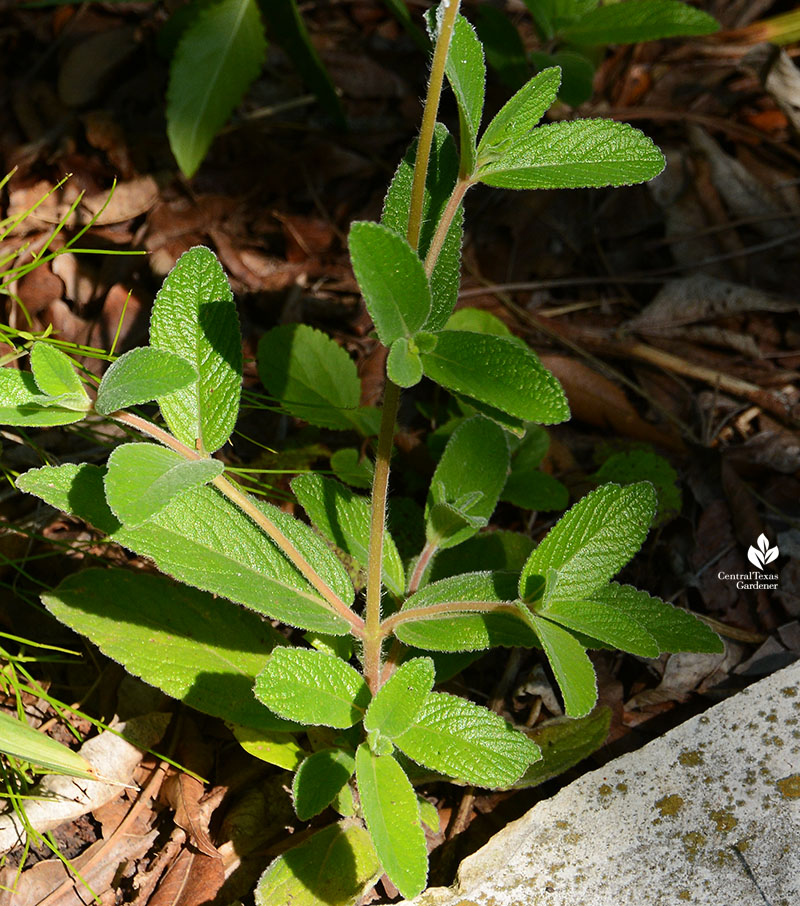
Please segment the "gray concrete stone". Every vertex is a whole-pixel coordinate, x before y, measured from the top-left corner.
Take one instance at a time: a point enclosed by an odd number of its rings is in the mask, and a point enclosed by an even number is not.
[[[755,684],[642,748],[580,778],[509,826],[461,865],[457,886],[429,890],[413,901],[413,906],[684,906],[800,906],[800,661]]]

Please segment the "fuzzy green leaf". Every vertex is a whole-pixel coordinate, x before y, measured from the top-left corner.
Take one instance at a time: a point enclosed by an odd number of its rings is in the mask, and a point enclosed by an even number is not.
[[[508,447],[503,430],[491,421],[479,416],[464,421],[452,434],[433,475],[426,505],[426,533],[429,542],[443,548],[455,546],[474,534],[481,526],[486,524],[494,511],[501,491],[506,481],[509,463]],[[458,520],[450,520],[450,528],[435,518],[437,511],[443,511],[443,503],[465,518],[458,525]]]
[[[636,621],[619,610],[595,604],[590,601],[558,601],[548,605],[539,611],[542,616],[568,629],[599,640],[616,648],[644,657],[657,657],[660,650],[653,636]]]
[[[435,678],[433,661],[429,658],[414,658],[403,663],[382,687],[370,703],[364,718],[364,729],[369,732],[377,731],[390,740],[403,733],[413,724],[433,687]]]
[[[255,0],[215,0],[204,5],[185,30],[172,59],[167,94],[167,133],[172,151],[183,174],[189,178],[197,171],[213,139],[241,100],[246,90],[259,74],[266,51],[266,41],[260,15]]]
[[[33,728],[19,719],[0,711],[0,753],[32,764],[51,772],[92,780],[98,779],[90,763],[77,752],[73,751],[44,732]]]
[[[327,335],[307,325],[287,324],[271,329],[261,339],[258,346],[258,371],[263,384],[289,413],[320,427],[347,430],[357,429],[357,417],[361,388],[355,364],[346,351]]]
[[[446,128],[437,122],[431,148],[429,166],[424,194],[418,252],[422,259],[426,256],[437,225],[457,180],[459,162],[455,145]],[[432,298],[431,313],[423,326],[430,331],[443,328],[457,301],[460,279],[460,263],[463,232],[463,208],[460,204],[449,228],[430,279]],[[415,139],[398,167],[385,199],[381,223],[404,236],[407,231],[417,143]]]
[[[569,503],[569,492],[564,484],[549,474],[538,470],[523,472],[517,469],[512,471],[501,495],[501,499],[523,509],[538,511],[563,511]]]
[[[545,124],[535,129],[503,155],[484,165],[478,172],[478,179],[490,186],[513,189],[547,189],[630,185],[652,179],[664,169],[665,161],[662,153],[645,134],[627,124],[604,119],[586,119]]]
[[[561,70],[557,67],[552,67],[542,71],[527,82],[504,106],[486,128],[478,147],[478,167],[482,168],[508,153],[529,134],[554,102],[561,82]]]
[[[425,835],[420,822],[418,801],[413,787],[397,761],[390,755],[375,756],[364,743],[356,751],[356,776],[362,811],[369,832],[385,872],[404,898],[416,897],[425,888],[428,864]]]
[[[414,726],[394,740],[397,747],[415,762],[449,777],[482,787],[493,788],[509,786],[520,778],[529,765],[541,757],[538,747],[523,734],[515,729],[497,714],[456,696],[443,693],[431,693]]]
[[[552,424],[564,421],[569,417],[569,408],[562,389],[556,378],[544,368],[535,353],[506,338],[463,331],[444,330],[437,334],[438,342],[433,352],[422,355],[423,368],[427,376],[449,390],[464,394],[514,417],[537,423]]]
[[[277,906],[282,903],[296,906],[350,906],[372,887],[382,873],[381,865],[368,832],[359,824],[348,820],[325,828],[286,852],[271,863],[262,875],[255,890],[255,906]]]
[[[292,482],[292,489],[314,525],[339,548],[354,559],[359,565],[366,567],[368,563],[371,512],[368,499],[357,494],[333,479],[316,473],[308,473],[297,476]],[[384,537],[383,581],[391,593],[397,597],[402,596],[405,586],[405,578],[403,564],[391,535],[387,532]]]
[[[421,616],[419,620],[410,620],[397,626],[395,633],[402,642],[424,650],[455,652],[482,650],[494,646],[517,647],[538,647],[538,640],[512,603],[516,596],[516,573],[470,573],[450,577],[426,586],[407,599],[403,607],[403,612],[451,603],[471,602],[476,605],[508,603],[508,609],[481,612],[479,608],[470,612],[455,612],[444,609],[440,615]]]
[[[583,54],[570,50],[565,50],[554,53],[534,52],[529,55],[529,60],[534,69],[541,70],[557,65],[561,70],[561,85],[558,92],[559,99],[571,106],[576,107],[590,99],[593,93],[593,83],[595,67],[591,60]]]
[[[697,652],[718,653],[724,650],[723,642],[705,623],[689,613],[633,587],[612,582],[607,586],[596,589],[590,596],[591,601],[612,608],[634,620],[647,630],[655,639],[661,652]]]
[[[451,330],[490,334],[505,337],[527,348],[523,339],[514,336],[506,324],[499,318],[487,310],[469,307],[465,307],[457,310],[450,316],[446,323],[446,329]]]
[[[607,707],[600,707],[584,718],[555,718],[537,726],[527,734],[541,748],[543,759],[532,765],[525,773],[521,779],[514,784],[514,788],[527,788],[536,786],[563,773],[593,753],[605,743],[609,733],[612,715],[611,709]]]
[[[635,449],[613,454],[605,460],[593,477],[600,483],[613,482],[623,485],[645,480],[653,484],[657,494],[658,508],[656,524],[666,522],[680,512],[682,503],[681,492],[677,485],[678,475],[667,460],[651,450]]]
[[[597,684],[594,668],[582,644],[567,630],[548,620],[531,613],[529,622],[540,639],[564,699],[566,714],[571,717],[582,717],[591,711],[597,701]]]
[[[334,452],[331,456],[331,467],[335,475],[341,482],[358,488],[371,489],[374,469],[373,462],[367,457],[362,458],[359,451],[354,448],[344,448]]]
[[[352,224],[348,239],[348,244],[354,272],[379,338],[384,345],[389,346],[400,337],[409,337],[424,326],[429,316],[432,302],[430,286],[422,262],[405,238],[382,224],[363,221]]]
[[[34,380],[40,391],[49,396],[52,400],[63,408],[84,412],[90,408],[91,403],[82,382],[76,373],[74,364],[70,357],[51,344],[39,341],[34,343],[30,353],[30,361]]]
[[[484,101],[486,71],[482,44],[468,20],[459,14],[456,19],[448,52],[445,71],[447,79],[454,93],[458,107],[460,134],[459,146],[461,162],[460,173],[466,176],[471,175],[474,167],[477,135],[480,128]],[[430,11],[427,16],[428,31],[433,41],[438,31],[437,17],[444,9],[440,6],[438,12]]]
[[[110,456],[104,483],[108,505],[121,522],[130,527],[135,527],[159,512],[176,496],[187,489],[206,484],[224,471],[224,463],[215,459],[187,460],[177,452],[153,443],[129,443],[117,447]]]
[[[75,631],[90,638],[108,657],[120,663],[132,674],[202,712],[249,727],[271,731],[292,729],[292,725],[276,718],[254,700],[251,691],[256,674],[262,669],[272,648],[286,641],[256,614],[207,593],[170,582],[166,577],[136,572],[92,568],[69,576],[52,592],[42,594],[42,602],[55,617]]]
[[[587,495],[570,509],[548,533],[527,561],[520,577],[520,596],[529,601],[543,593],[546,601],[580,600],[591,596],[591,592],[608,582],[639,550],[647,534],[655,512],[655,493],[651,484],[643,482],[622,488],[613,484],[604,485]]]
[[[330,805],[355,772],[355,760],[352,754],[342,749],[328,748],[316,752],[304,760],[295,774],[292,787],[293,800],[296,813],[301,820],[306,821],[319,814]]]
[[[392,343],[386,365],[388,378],[403,388],[409,388],[417,384],[422,379],[423,373],[421,361],[418,352],[410,346],[413,342],[404,337],[400,337]]]
[[[282,648],[275,650],[257,677],[254,691],[257,698],[271,710],[284,718],[306,724],[345,728],[349,727],[362,719],[370,698],[369,690],[362,676],[352,667],[338,658],[314,650]]]
[[[625,2],[603,5],[585,13],[579,20],[560,30],[560,38],[578,45],[625,44],[682,36],[706,35],[718,31],[720,26],[716,19],[704,12],[678,0],[625,0]]]
[[[527,429],[526,435],[515,450],[512,443],[511,471],[501,494],[501,499],[525,509],[536,510],[562,510],[567,507],[569,500],[569,492],[562,483],[548,474],[541,472],[538,468],[549,447],[549,436],[543,428],[531,424]]]
[[[530,75],[530,70],[524,45],[518,30],[503,10],[485,4],[478,7],[475,28],[484,50],[488,64],[498,75],[503,84],[511,90],[516,91],[526,82]]]
[[[188,584],[233,600],[289,625],[333,635],[348,634],[350,624],[330,610],[326,603],[248,517],[224,499],[213,487],[193,488],[173,499],[162,511],[137,528],[122,526],[104,501],[104,471],[96,466],[68,464],[60,467],[45,467],[25,473],[16,483],[21,490],[37,495],[55,507],[87,521],[117,543],[153,560],[160,570]],[[348,605],[355,594],[343,566],[311,528],[268,504],[253,501],[291,538],[324,579]]]
[[[179,356],[165,350],[151,347],[138,347],[124,354],[107,369],[98,388],[95,404],[96,411],[105,415],[127,407],[142,404],[182,389],[198,380],[198,375],[193,365]]]
[[[242,376],[242,353],[238,317],[228,281],[215,255],[208,248],[197,246],[184,253],[167,276],[154,301],[150,325],[150,346],[177,354],[191,364],[197,372],[197,380],[182,389],[156,398],[165,420],[177,438],[193,448],[198,440],[202,451],[213,453],[228,441],[237,420]],[[193,72],[197,72],[195,60]]]
[[[520,572],[533,549],[533,542],[529,536],[522,533],[502,530],[483,532],[456,547],[437,553],[427,578],[430,582],[472,571],[507,571]]]
[[[228,725],[242,749],[254,758],[279,767],[285,770],[296,770],[305,757],[305,752],[296,740],[296,736],[290,733],[277,731],[258,730],[228,722]],[[267,710],[263,709],[274,721],[282,721]]]
[[[45,427],[70,424],[83,420],[86,413],[56,405],[50,396],[42,393],[37,386],[32,374],[9,367],[0,368],[0,424],[28,427]]]

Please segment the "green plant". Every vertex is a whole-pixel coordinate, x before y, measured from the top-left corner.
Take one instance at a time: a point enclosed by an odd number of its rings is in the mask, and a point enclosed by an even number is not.
[[[479,6],[476,24],[478,33],[485,46],[488,60],[506,85],[516,91],[532,73],[557,64],[562,70],[562,83],[558,97],[574,107],[591,98],[594,70],[606,45],[635,43],[677,37],[709,35],[719,29],[719,24],[712,16],[679,0],[524,0],[542,44],[541,49],[528,53],[516,28],[501,10],[488,4]]]
[[[105,469],[92,465],[45,466],[19,476],[17,487],[88,522],[112,541],[131,549],[174,578],[112,569],[84,569],[41,598],[49,610],[135,674],[194,707],[227,720],[246,749],[296,772],[292,791],[297,815],[308,820],[331,806],[343,817],[284,854],[265,871],[255,895],[257,904],[351,903],[385,871],[404,896],[415,896],[427,883],[424,824],[436,819],[413,786],[432,776],[501,789],[547,777],[600,732],[606,717],[589,716],[582,745],[553,730],[563,749],[542,771],[538,744],[493,711],[435,689],[453,670],[452,659],[497,646],[543,649],[572,718],[588,716],[597,699],[594,669],[585,650],[610,646],[650,658],[665,650],[718,651],[720,640],[695,617],[612,578],[639,550],[655,513],[655,492],[648,482],[601,486],[574,505],[535,549],[524,535],[483,532],[509,479],[509,435],[536,447],[530,423],[557,424],[570,415],[562,388],[520,340],[450,322],[458,287],[464,194],[476,183],[519,189],[619,185],[650,179],[663,169],[663,156],[648,138],[628,125],[599,119],[536,125],[555,98],[560,81],[557,67],[536,75],[480,133],[485,73],[481,43],[452,0],[430,18],[436,41],[421,131],[390,183],[381,223],[353,223],[348,239],[353,267],[380,341],[390,350],[369,498],[320,473],[298,475],[291,487],[314,527],[242,492],[216,456],[235,428],[239,404],[242,358],[236,310],[227,280],[213,253],[199,246],[183,255],[164,282],[153,306],[149,346],[127,352],[110,365],[92,400],[65,354],[42,341],[31,348],[31,373],[0,369],[0,422],[28,427],[107,417],[156,441],[120,444]],[[406,564],[386,527],[388,479],[401,388],[414,387],[425,376],[456,395],[466,414],[447,440],[426,496],[422,549]],[[296,324],[267,333],[259,345],[259,370],[266,385],[291,414],[327,427],[364,429],[353,363],[331,339]],[[459,150],[436,117],[445,74],[458,102],[460,124]],[[156,400],[166,427],[128,409]],[[303,640],[278,633],[264,617],[304,631]],[[357,599],[352,567],[363,569],[366,593]]]
[[[282,45],[302,77],[337,124],[344,126],[344,116],[335,88],[310,39],[295,0],[193,0],[179,8],[164,28],[159,43],[162,51],[171,58],[166,110],[168,139],[175,158],[184,176],[191,177],[200,166],[215,136],[225,124],[249,87],[260,73],[267,47],[264,24],[272,37]]]

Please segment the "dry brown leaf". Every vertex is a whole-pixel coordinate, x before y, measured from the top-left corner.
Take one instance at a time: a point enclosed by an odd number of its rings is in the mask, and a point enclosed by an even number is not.
[[[759,218],[752,227],[768,238],[779,238],[785,233],[786,227],[781,215],[786,213],[784,208],[769,189],[760,183],[740,162],[723,151],[719,144],[699,126],[689,125],[688,132],[691,144],[707,158],[710,164],[713,183],[731,213],[738,218]]]
[[[695,274],[688,277],[668,281],[642,312],[626,324],[626,328],[642,333],[667,333],[670,329],[694,323],[751,311],[792,312],[797,310],[797,302],[739,284],[720,279],[706,274]]]
[[[741,65],[756,72],[763,86],[790,122],[795,131],[800,132],[800,72],[791,57],[784,49],[769,43],[763,43],[752,48],[741,60]]]
[[[47,906],[93,906],[96,902],[86,886],[76,880],[71,883],[63,884],[71,879],[63,862],[55,857],[35,864],[23,872],[13,890],[10,889],[15,879],[15,868],[8,868],[0,872],[0,906],[37,906],[43,902]],[[105,840],[98,840],[71,862],[76,872],[97,895],[102,896],[111,890],[121,868],[132,868],[133,864],[147,854],[158,835],[157,829],[143,834],[122,834],[114,842],[113,846],[108,847]],[[106,850],[101,858],[95,858],[105,846]],[[113,894],[109,901],[114,902]],[[63,892],[59,890],[64,885]]]
[[[165,782],[162,788],[162,796],[175,812],[174,818],[175,824],[184,830],[191,845],[207,856],[215,858],[219,855],[208,833],[210,817],[224,794],[224,788],[217,788],[206,797],[203,784],[195,778],[182,772],[171,775]]]
[[[210,856],[184,849],[166,872],[153,895],[147,902],[147,906],[199,906],[212,902],[225,881],[225,874],[221,858]]]
[[[70,107],[82,107],[97,98],[108,85],[113,75],[137,49],[136,36],[138,31],[132,26],[125,25],[93,34],[73,46],[64,59],[58,75],[58,94],[63,103]]]
[[[649,424],[641,418],[622,390],[602,375],[575,359],[558,355],[542,355],[541,362],[558,378],[564,389],[574,417],[600,428],[611,429],[621,435],[648,442],[670,450],[683,451],[684,446],[680,438],[672,432]]]
[[[47,775],[31,792],[43,797],[26,803],[27,820],[34,829],[43,832],[88,813],[119,795],[122,786],[130,783],[133,771],[142,757],[142,749],[151,748],[161,739],[171,718],[171,714],[158,712],[131,719],[123,724],[117,723],[115,729],[136,740],[137,746],[108,730],[85,742],[80,749],[80,754],[90,762],[102,780],[83,780],[57,775]],[[0,813],[0,852],[6,852],[20,843],[26,835],[18,815],[11,812]]]
[[[112,196],[108,190],[85,195],[80,206],[91,216],[97,215],[96,225],[102,225],[120,223],[135,218],[149,211],[159,199],[159,187],[153,176],[142,176],[116,185]],[[109,205],[99,213],[107,201]]]

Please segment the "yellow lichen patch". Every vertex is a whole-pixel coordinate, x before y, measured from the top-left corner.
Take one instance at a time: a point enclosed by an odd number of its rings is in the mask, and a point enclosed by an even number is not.
[[[562,819],[561,820],[557,820],[555,823],[556,827],[560,829],[565,829],[569,827],[569,823]]]
[[[656,802],[656,806],[660,811],[662,816],[673,816],[679,813],[684,805],[684,800],[679,794],[674,794],[669,796],[666,796]]]
[[[791,799],[800,798],[800,774],[794,774],[782,779],[777,782],[777,786],[780,793],[784,798]]]
[[[710,816],[716,825],[717,830],[722,833],[727,833],[738,825],[738,820],[729,809],[710,811]]]
[[[612,794],[612,789],[610,785],[603,783],[598,789],[598,793],[602,796],[607,796]]]
[[[616,784],[616,788],[619,792],[624,793],[626,793],[628,789],[628,785],[624,782],[619,782],[621,783]]]
[[[687,855],[688,861],[693,862],[699,852],[706,842],[706,836],[700,832],[692,831],[683,835],[683,842]]]
[[[691,899],[691,892],[687,889],[683,888],[678,894],[678,898],[681,900],[688,901]]]
[[[696,766],[703,763],[703,754],[696,750],[685,750],[680,753],[678,760],[680,764],[684,766]]]
[[[786,697],[796,697],[798,693],[798,687],[786,687],[780,690],[782,695]]]

